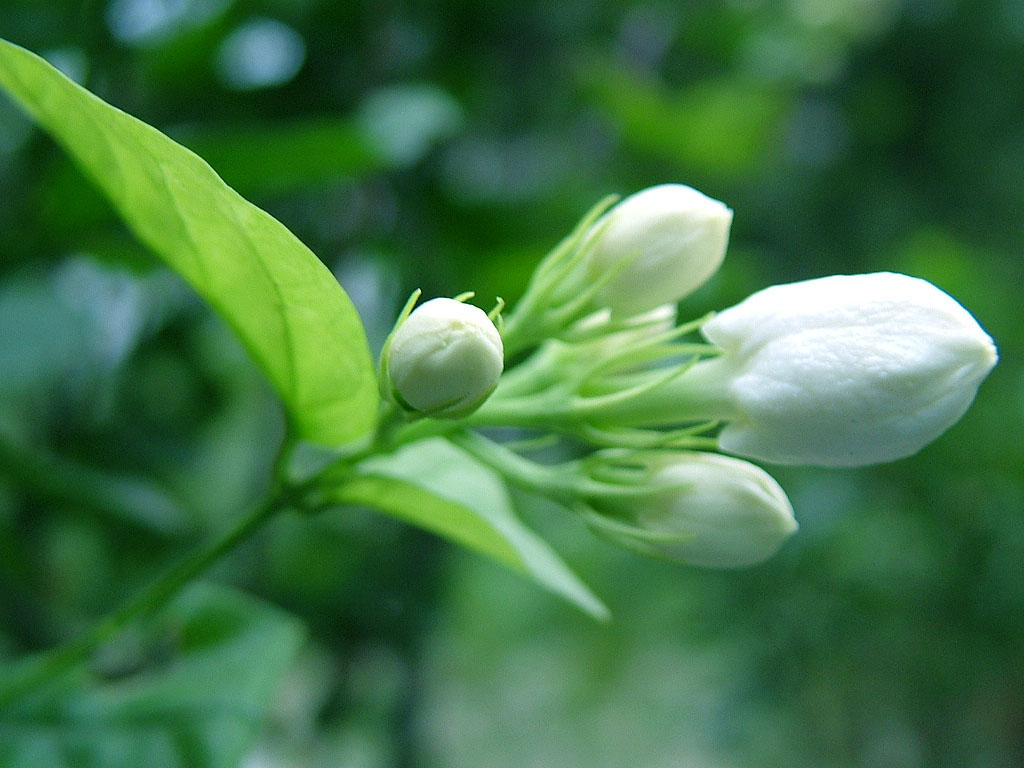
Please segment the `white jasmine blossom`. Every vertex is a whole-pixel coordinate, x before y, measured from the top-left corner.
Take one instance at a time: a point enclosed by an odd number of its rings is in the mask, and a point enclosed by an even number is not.
[[[385,351],[385,376],[395,400],[406,409],[434,417],[458,418],[474,411],[496,387],[503,369],[503,349],[501,337],[487,314],[477,307],[448,298],[438,298],[426,302],[417,308],[398,326],[389,339]]]
[[[969,407],[980,384],[998,359],[994,342],[957,301],[924,280],[890,272],[849,276],[835,276],[767,288],[715,317],[701,328],[705,337],[725,351],[721,358],[702,364],[704,381],[714,373],[725,385],[724,399],[732,413],[719,438],[719,446],[730,453],[776,463],[854,466],[889,461],[913,454],[953,425]]]
[[[651,455],[645,461],[653,472],[648,484],[654,487],[662,485],[670,490],[645,498],[602,505],[605,515],[590,519],[597,530],[624,544],[649,554],[656,554],[694,565],[712,568],[738,568],[754,565],[771,557],[798,527],[788,498],[775,480],[760,468],[739,459],[708,453],[676,453],[667,455]]]
[[[610,272],[618,270],[598,294],[598,302],[608,307],[615,316],[624,317],[642,313],[664,304],[677,302],[701,286],[719,267],[724,257],[733,213],[726,205],[684,185],[665,184],[643,190],[625,199],[603,216],[593,228],[594,235],[587,244],[586,267],[589,280],[599,280]]]

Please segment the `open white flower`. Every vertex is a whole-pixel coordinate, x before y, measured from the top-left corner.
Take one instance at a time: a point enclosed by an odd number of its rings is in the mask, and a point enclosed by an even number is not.
[[[458,418],[475,410],[495,389],[503,369],[503,349],[501,337],[487,314],[477,307],[447,298],[436,298],[419,305],[399,326],[387,341],[385,377],[395,401],[408,410],[435,417]]]
[[[593,237],[587,244],[586,264],[588,279],[596,280],[612,271],[619,269],[597,297],[618,318],[640,314],[663,304],[676,302],[693,292],[717,271],[724,257],[733,213],[728,207],[690,187],[678,184],[666,184],[645,189],[623,200],[596,223]]]
[[[645,461],[653,471],[648,484],[654,487],[662,485],[672,489],[648,498],[604,504],[605,516],[592,519],[595,529],[619,542],[648,554],[656,554],[694,565],[713,568],[737,568],[751,566],[770,558],[798,527],[788,498],[775,480],[760,468],[739,459],[709,453],[677,453],[668,455],[651,454]]]
[[[854,466],[894,460],[915,453],[955,423],[969,407],[981,382],[997,361],[995,343],[959,303],[927,281],[891,272],[849,276],[834,276],[767,288],[717,315],[701,329],[707,339],[725,350],[721,358],[700,365],[703,381],[723,381],[729,421],[718,438],[721,448],[730,453],[776,463]]]

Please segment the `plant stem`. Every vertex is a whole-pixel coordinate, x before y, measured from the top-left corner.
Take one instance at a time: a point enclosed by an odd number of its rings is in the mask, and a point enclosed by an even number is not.
[[[223,532],[198,548],[127,602],[95,623],[86,633],[61,646],[35,656],[8,670],[0,686],[0,711],[12,703],[65,673],[88,657],[101,646],[115,637],[132,623],[153,614],[167,603],[186,585],[224,555],[249,538],[278,513],[293,505],[295,492],[283,483],[284,467],[293,444],[285,438],[275,462],[273,487],[266,500]]]
[[[572,479],[565,473],[556,468],[531,461],[500,444],[494,442],[475,432],[469,431],[462,431],[447,436],[450,441],[499,473],[508,481],[526,490],[544,494],[553,497],[564,495],[572,495],[574,488]]]
[[[688,422],[733,420],[737,414],[727,387],[735,375],[731,360],[721,357],[696,362],[679,375],[651,388],[635,386],[631,394],[628,390],[601,396],[579,398],[574,404],[577,417],[602,426],[651,427],[668,426]]]
[[[505,395],[501,387],[474,413],[464,419],[462,424],[470,426],[514,426],[571,432],[582,425],[631,428],[646,427],[667,427],[691,422],[732,420],[737,416],[727,387],[734,374],[728,360],[717,357],[687,365],[680,375],[667,377],[659,370],[621,377],[614,388],[606,394],[584,395],[552,388],[534,393]]]

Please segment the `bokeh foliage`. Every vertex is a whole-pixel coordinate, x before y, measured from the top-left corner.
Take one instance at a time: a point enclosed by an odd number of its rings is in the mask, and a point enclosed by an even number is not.
[[[404,766],[1014,766],[1024,762],[1024,376],[1019,301],[1024,243],[1024,12],[1006,0],[812,0],[669,3],[519,2],[346,3],[323,0],[112,0],[108,3],[14,0],[0,7],[0,35],[45,55],[102,97],[168,133],[206,158],[230,184],[290,227],[339,276],[378,345],[410,289],[443,296],[476,289],[480,303],[517,296],[534,264],[600,196],[672,180],[691,184],[735,208],[734,237],[724,270],[685,306],[690,315],[729,305],[764,285],[832,273],[894,269],[929,279],[964,303],[996,340],[1003,357],[963,422],[919,455],[892,465],[853,471],[778,470],[803,527],[777,558],[748,572],[712,573],[643,560],[599,541],[547,504],[519,496],[520,507],[608,602],[616,620],[601,626],[490,564],[380,516],[351,512],[282,521],[213,574],[302,619],[310,638],[278,690],[252,764]],[[259,493],[283,425],[269,388],[219,321],[133,239],[69,160],[5,101],[0,106],[0,644],[5,657],[53,645],[120,601],[201,535],[243,511]]]

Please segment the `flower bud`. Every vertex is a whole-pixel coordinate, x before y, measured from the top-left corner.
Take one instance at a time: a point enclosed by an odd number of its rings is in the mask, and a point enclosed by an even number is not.
[[[706,364],[727,380],[725,397],[734,413],[718,439],[721,448],[731,453],[774,463],[852,466],[889,461],[913,454],[954,424],[970,405],[980,384],[998,359],[994,343],[972,316],[952,298],[924,280],[890,272],[849,276],[834,276],[767,288],[717,315],[701,329],[706,338],[724,350],[724,356]]]
[[[595,224],[586,257],[588,279],[597,280],[617,269],[597,298],[618,317],[637,315],[667,303],[674,303],[693,292],[716,272],[724,257],[733,212],[722,203],[706,196],[691,187],[678,184],[665,184],[643,190],[623,200]]]
[[[503,369],[503,349],[501,337],[487,314],[477,307],[447,298],[438,298],[426,302],[417,308],[393,332],[386,345],[384,379],[390,383],[390,393],[404,409],[435,417],[459,418],[472,412],[490,395],[497,385]]]
[[[797,528],[789,500],[774,479],[757,466],[734,458],[709,453],[681,453],[663,457],[654,455],[646,462],[654,471],[649,484],[666,486],[667,492],[631,502],[621,502],[602,510],[608,513],[603,523],[595,521],[597,529],[621,543],[649,554],[656,554],[694,565],[712,568],[738,568],[754,565],[771,557]]]

